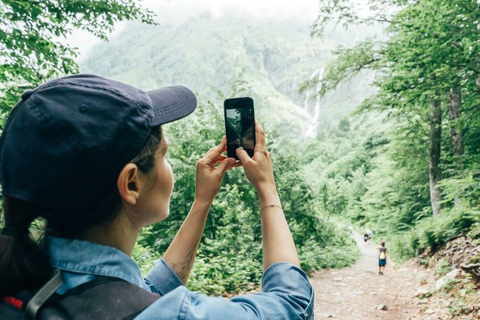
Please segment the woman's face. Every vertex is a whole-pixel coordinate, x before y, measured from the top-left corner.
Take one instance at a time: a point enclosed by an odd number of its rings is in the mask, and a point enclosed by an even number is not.
[[[166,158],[166,154],[168,147],[168,142],[162,132],[161,143],[155,154],[155,162],[156,164],[152,171],[146,175],[146,177],[143,191],[137,201],[137,214],[140,213],[140,222],[142,227],[166,219],[169,214],[170,199],[172,194],[174,181],[172,169]]]

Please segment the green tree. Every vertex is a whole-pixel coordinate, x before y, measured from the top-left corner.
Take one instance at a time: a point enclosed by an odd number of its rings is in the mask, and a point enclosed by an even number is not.
[[[363,69],[374,69],[379,75],[375,83],[380,90],[378,94],[364,103],[362,107],[363,111],[380,111],[395,116],[403,114],[418,115],[428,123],[431,129],[429,135],[430,147],[429,162],[430,188],[432,211],[435,216],[439,215],[442,198],[440,187],[443,165],[452,163],[458,175],[464,168],[464,145],[463,133],[466,129],[463,119],[465,111],[469,110],[471,115],[479,115],[471,109],[473,105],[465,106],[475,100],[463,98],[478,78],[478,57],[479,45],[477,28],[480,10],[476,1],[401,1],[375,0],[369,1],[371,12],[367,15],[361,15],[348,0],[325,1],[321,6],[321,13],[314,27],[314,32],[321,33],[329,21],[333,19],[346,24],[384,22],[388,24],[389,39],[385,40],[368,39],[352,48],[340,51],[338,59],[331,64],[323,78],[312,79],[304,84],[304,90],[320,83],[322,90],[318,94],[323,95],[330,90],[334,89],[342,82],[358,74]],[[448,147],[442,145],[442,127],[446,124],[450,125],[450,139]],[[441,157],[442,148],[449,152],[448,156]],[[393,6],[394,10],[383,11],[386,5]],[[423,136],[417,136],[415,141],[424,142]],[[442,115],[446,113],[448,105],[448,119]]]
[[[114,25],[118,21],[139,19],[147,24],[154,24],[152,12],[142,8],[133,0],[43,0],[39,1],[31,0],[0,0],[0,112],[4,113],[9,110],[17,100],[23,90],[34,87],[52,77],[78,72],[78,66],[74,59],[78,54],[78,50],[60,41],[60,39],[69,37],[75,29],[85,30],[101,39],[106,40],[109,32],[113,31]]]
[[[337,154],[337,158],[326,160],[330,164],[323,167],[322,171],[330,172],[328,191],[337,189],[346,198],[346,214],[356,221],[395,238],[395,247],[400,255],[409,256],[429,247],[434,249],[463,230],[478,224],[480,220],[478,194],[480,147],[479,132],[480,110],[479,87],[480,37],[478,31],[480,8],[477,1],[431,0],[368,0],[370,10],[361,10],[350,0],[321,1],[319,17],[313,27],[313,34],[321,35],[332,21],[345,25],[384,23],[388,37],[372,38],[359,42],[355,46],[338,50],[336,59],[329,64],[323,76],[306,81],[302,89],[321,88],[318,94],[323,96],[353,78],[368,72],[375,74],[374,85],[378,92],[361,104],[351,122],[358,122],[360,117],[372,117],[387,124],[386,129],[375,123],[376,130],[367,128],[371,123],[357,125],[349,138],[361,145],[351,150],[362,163],[362,171],[358,171],[358,163],[344,161],[345,154]],[[345,171],[353,173],[345,180],[337,176]],[[378,143],[378,136],[385,139],[385,143]],[[364,135],[368,141],[357,138]],[[361,157],[366,151],[367,157]]]

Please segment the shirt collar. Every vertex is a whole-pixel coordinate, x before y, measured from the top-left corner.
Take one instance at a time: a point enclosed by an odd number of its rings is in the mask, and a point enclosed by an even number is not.
[[[46,239],[46,247],[49,253],[51,266],[61,270],[76,273],[90,275],[116,277],[145,288],[145,284],[138,265],[127,255],[123,252],[115,248],[81,240],[60,238],[49,236]]]

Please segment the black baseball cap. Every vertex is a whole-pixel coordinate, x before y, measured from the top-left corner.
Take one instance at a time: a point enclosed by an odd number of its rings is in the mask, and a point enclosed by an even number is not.
[[[122,168],[140,152],[153,128],[182,118],[193,112],[196,107],[196,97],[188,88],[181,86],[171,86],[146,92],[124,83],[89,74],[79,74],[53,80],[23,94],[22,98],[12,110],[0,139],[0,181],[3,195],[17,198],[45,208],[49,211],[41,216],[62,221],[72,221],[80,219],[83,212],[108,192],[115,183]]]

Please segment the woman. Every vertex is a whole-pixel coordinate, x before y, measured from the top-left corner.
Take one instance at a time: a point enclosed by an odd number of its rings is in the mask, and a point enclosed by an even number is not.
[[[196,108],[196,98],[188,88],[177,86],[146,92],[122,83],[92,75],[75,75],[51,81],[31,91],[25,92],[9,117],[0,141],[0,180],[4,197],[5,226],[0,237],[0,295],[5,303],[18,307],[17,301],[29,304],[20,308],[33,317],[51,312],[47,307],[51,291],[58,300],[74,304],[77,300],[71,293],[100,282],[112,283],[112,278],[124,280],[131,295],[120,294],[125,290],[112,291],[81,310],[95,310],[95,318],[176,319],[304,319],[312,317],[313,291],[304,272],[299,267],[299,262],[293,239],[285,219],[275,185],[270,157],[265,145],[265,136],[260,124],[256,124],[256,144],[254,157],[250,158],[243,149],[236,150],[241,163],[224,156],[226,139],[206,153],[196,166],[196,194],[191,210],[165,254],[143,280],[138,267],[130,257],[138,234],[143,227],[167,218],[173,186],[173,172],[165,157],[169,144],[161,129],[161,125],[185,117]],[[185,286],[189,276],[204,228],[209,209],[220,188],[222,176],[227,170],[242,165],[247,178],[257,190],[263,238],[263,293],[238,296],[230,300],[206,296],[189,291]],[[38,215],[47,219],[47,233],[40,248],[28,236],[28,226]],[[122,316],[113,313],[129,306],[132,300],[150,301],[146,306]],[[102,308],[102,299],[112,295],[117,304],[113,309]],[[16,299],[26,291],[35,292],[42,287],[30,301]],[[138,295],[147,298],[133,299]]]

